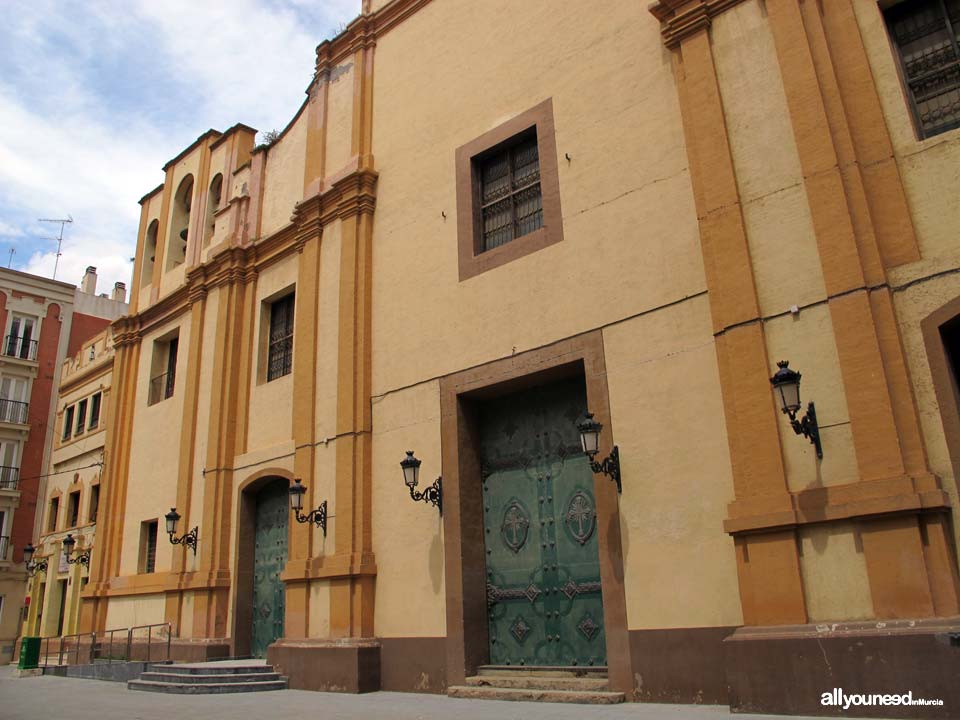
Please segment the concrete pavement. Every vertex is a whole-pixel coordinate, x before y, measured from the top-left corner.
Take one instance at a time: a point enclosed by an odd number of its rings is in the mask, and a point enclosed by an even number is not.
[[[401,720],[544,720],[715,720],[738,718],[745,720],[783,720],[783,716],[753,715],[731,715],[726,707],[630,703],[611,706],[593,706],[450,699],[445,696],[389,692],[355,695],[288,690],[271,692],[189,696],[128,691],[124,683],[53,677],[13,678],[13,665],[0,668],[0,720],[303,720],[308,717],[329,720],[364,720],[378,718]]]

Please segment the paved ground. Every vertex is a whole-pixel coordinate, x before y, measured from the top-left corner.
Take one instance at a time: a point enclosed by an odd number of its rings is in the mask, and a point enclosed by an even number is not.
[[[13,678],[12,666],[0,667],[0,717],[4,720],[246,720],[303,720],[308,717],[329,720],[359,720],[386,718],[393,720],[541,720],[718,720],[726,719],[759,720],[784,720],[782,716],[754,715],[731,715],[725,707],[641,704],[635,703],[610,706],[588,706],[450,699],[445,696],[384,692],[361,695],[319,693],[294,690],[224,695],[177,696],[127,690],[124,683],[51,677]]]

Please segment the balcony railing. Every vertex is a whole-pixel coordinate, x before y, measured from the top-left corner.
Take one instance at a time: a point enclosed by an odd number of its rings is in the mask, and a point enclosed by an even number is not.
[[[19,467],[4,466],[0,466],[0,490],[16,490],[18,486],[19,476]]]
[[[28,420],[28,403],[6,399],[0,399],[0,422],[20,424],[27,424]]]
[[[2,347],[2,355],[28,360],[37,360],[37,354],[38,342],[25,336],[7,335],[4,340]]]
[[[150,382],[148,404],[154,404],[163,400],[169,398],[173,395],[175,382],[175,374],[171,372],[152,378]]]
[[[10,536],[0,536],[0,561],[7,560],[9,559],[8,554],[11,548],[10,540]]]

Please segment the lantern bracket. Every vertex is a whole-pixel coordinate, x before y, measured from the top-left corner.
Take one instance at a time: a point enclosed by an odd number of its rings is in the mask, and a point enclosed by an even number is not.
[[[607,475],[612,480],[616,483],[618,493],[622,494],[622,489],[618,446],[615,445],[608,456],[598,463],[590,456],[590,468],[595,473]]]
[[[781,410],[790,417],[791,426],[796,434],[806,437],[815,448],[816,454],[819,459],[823,458],[822,446],[821,444],[814,402],[812,401],[808,403],[807,410],[803,417],[798,420],[796,416],[796,411],[790,412],[785,409]]]
[[[35,560],[26,564],[26,568],[31,578],[38,572],[46,574],[48,567],[48,562],[45,560]]]
[[[422,501],[433,505],[438,508],[440,514],[442,517],[442,475],[435,480],[433,484],[425,488],[422,492],[415,489],[414,485],[409,487],[411,498],[416,502]]]
[[[192,530],[180,537],[176,537],[174,532],[169,532],[169,539],[171,544],[176,545],[181,544],[192,549],[195,556],[197,551],[198,531],[198,526],[195,526]]]
[[[331,515],[327,515],[327,502],[325,499],[318,507],[306,515],[303,515],[298,509],[294,509],[295,517],[298,523],[306,523],[311,522],[316,526],[322,529],[325,538],[327,535],[327,521],[329,517],[335,517]]]

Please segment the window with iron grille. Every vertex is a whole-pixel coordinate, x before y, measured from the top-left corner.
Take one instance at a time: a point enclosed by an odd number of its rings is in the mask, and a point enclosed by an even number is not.
[[[157,520],[141,522],[140,553],[140,573],[155,573],[158,524]]]
[[[89,428],[92,429],[99,425],[101,407],[102,397],[102,393],[98,392],[92,396],[91,400],[90,411]]]
[[[887,9],[884,14],[892,39],[898,51],[912,109],[920,135],[924,139],[960,126],[960,28],[960,0],[910,0]]]
[[[268,345],[267,372],[267,382],[283,376],[292,372],[292,359],[293,347],[295,294],[290,294],[270,304],[270,319]]]
[[[486,252],[532,232],[543,226],[543,216],[539,158],[536,131],[532,130],[525,133],[509,143],[477,161],[477,175],[479,180],[481,233],[479,252]]]

